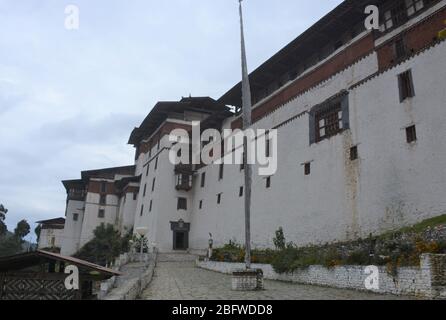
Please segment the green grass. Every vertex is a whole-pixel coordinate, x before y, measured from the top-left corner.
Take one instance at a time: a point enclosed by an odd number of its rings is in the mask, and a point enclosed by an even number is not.
[[[403,266],[415,266],[419,264],[419,256],[423,253],[446,254],[446,243],[445,239],[431,240],[426,240],[420,235],[426,230],[446,223],[446,214],[419,222],[414,225],[367,238],[348,242],[300,247],[290,244],[280,250],[253,250],[252,254],[253,262],[271,264],[276,272],[283,273],[305,268],[312,265],[322,265],[328,268],[341,265],[386,265],[391,271]],[[242,262],[244,258],[244,247],[232,242],[222,248],[213,249],[213,260],[231,262]],[[370,256],[370,247],[373,243],[374,255]],[[401,237],[404,233],[408,237]]]
[[[442,224],[446,224],[446,214],[444,215],[439,216],[429,219],[425,220],[419,223],[412,226],[403,228],[399,230],[398,231],[398,232],[403,233],[410,233],[408,232],[420,233],[424,231],[428,228],[431,228]]]

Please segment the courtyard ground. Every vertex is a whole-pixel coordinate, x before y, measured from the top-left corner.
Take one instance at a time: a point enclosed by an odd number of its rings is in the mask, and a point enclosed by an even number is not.
[[[405,298],[389,295],[379,295],[371,293],[340,289],[295,284],[265,280],[265,286],[266,290],[257,292],[235,292],[231,290],[231,276],[201,269],[196,267],[193,261],[178,261],[178,259],[161,259],[158,262],[152,282],[149,285],[144,291],[141,298],[145,300],[346,300],[382,300],[403,299]]]

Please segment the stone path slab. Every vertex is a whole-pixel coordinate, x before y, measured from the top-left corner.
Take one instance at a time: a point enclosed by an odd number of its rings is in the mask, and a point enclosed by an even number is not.
[[[382,295],[378,295],[371,293],[348,290],[295,284],[265,280],[265,286],[266,290],[258,292],[235,292],[231,290],[231,276],[218,273],[197,268],[193,262],[189,261],[158,261],[154,276],[151,282],[142,295],[142,299],[149,300],[347,300],[382,300],[407,299],[402,297]]]

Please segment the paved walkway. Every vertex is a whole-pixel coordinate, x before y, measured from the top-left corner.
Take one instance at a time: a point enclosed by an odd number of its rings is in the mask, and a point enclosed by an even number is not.
[[[231,290],[231,276],[205,270],[195,267],[194,263],[190,261],[175,261],[176,259],[162,259],[158,261],[154,276],[151,283],[142,294],[142,299],[149,300],[259,300],[337,300],[341,299],[358,300],[366,300],[383,299],[387,300],[400,298],[393,296],[386,296],[369,293],[347,290],[304,285],[299,285],[274,281],[265,280],[265,286],[266,290],[258,292],[235,292]]]

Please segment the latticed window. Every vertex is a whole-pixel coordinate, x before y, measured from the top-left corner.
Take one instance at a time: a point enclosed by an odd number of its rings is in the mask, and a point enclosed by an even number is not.
[[[316,142],[323,140],[338,134],[343,130],[342,115],[342,110],[341,103],[337,103],[329,107],[319,111],[316,114]]]
[[[411,16],[424,8],[424,1],[422,0],[405,0],[405,2],[407,10],[407,15],[410,16]]]
[[[185,198],[178,198],[177,209],[178,210],[187,210],[187,199]]]
[[[393,6],[387,10],[384,11],[383,19],[383,24],[381,27],[381,31],[386,31],[398,26],[406,22],[408,18],[407,10],[404,1],[396,1],[392,4]]]
[[[400,38],[395,41],[395,56],[396,60],[400,60],[406,57],[407,55],[407,50],[404,38]]]
[[[382,22],[381,27],[381,31],[384,32],[399,26],[405,23],[409,19],[421,12],[430,7],[440,1],[436,0],[395,0],[390,3],[390,5],[383,8],[380,8],[383,13],[381,20]]]

